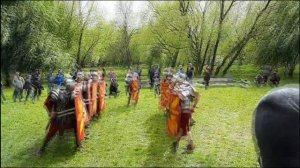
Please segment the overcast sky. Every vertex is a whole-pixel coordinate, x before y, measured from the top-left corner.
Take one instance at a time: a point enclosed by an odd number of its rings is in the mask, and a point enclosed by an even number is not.
[[[96,3],[98,8],[97,8],[102,14],[102,15],[106,20],[111,21],[115,19],[116,14],[116,10],[117,2],[119,1],[97,1],[94,3]],[[132,1],[132,9],[134,13],[138,13],[142,11],[147,8],[147,1]]]

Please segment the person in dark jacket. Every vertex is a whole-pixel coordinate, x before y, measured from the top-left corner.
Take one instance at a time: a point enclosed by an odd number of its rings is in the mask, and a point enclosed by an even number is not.
[[[278,71],[274,71],[271,75],[270,80],[271,81],[273,85],[277,87],[278,86],[280,81],[280,77],[277,72]]]
[[[42,87],[41,82],[41,77],[40,72],[37,68],[34,73],[32,75],[32,85],[34,89],[34,101],[36,98],[38,101],[41,94]]]
[[[204,72],[204,78],[205,90],[207,90],[209,86],[209,83],[211,75],[211,70],[209,66],[207,65]]]
[[[186,74],[187,78],[187,80],[191,85],[193,83],[194,69],[193,65],[191,64],[193,63],[189,63],[188,67],[187,68]]]

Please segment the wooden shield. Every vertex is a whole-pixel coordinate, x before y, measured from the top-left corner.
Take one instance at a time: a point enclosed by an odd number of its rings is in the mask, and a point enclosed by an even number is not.
[[[167,121],[167,130],[168,134],[172,137],[176,137],[179,131],[180,125],[181,114],[180,113],[180,99],[177,94],[171,93],[170,96],[170,105],[169,103],[170,112],[169,117]]]

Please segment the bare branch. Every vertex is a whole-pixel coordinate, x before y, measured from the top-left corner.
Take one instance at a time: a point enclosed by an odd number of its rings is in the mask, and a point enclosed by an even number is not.
[[[236,0],[232,0],[230,5],[226,11],[223,16],[224,19],[232,7],[234,3]]]

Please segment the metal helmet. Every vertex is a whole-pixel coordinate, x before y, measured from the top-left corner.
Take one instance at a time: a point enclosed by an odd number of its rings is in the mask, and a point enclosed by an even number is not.
[[[66,79],[65,84],[66,91],[70,92],[74,90],[75,86],[75,84],[76,84],[74,80],[70,79]]]
[[[66,82],[66,90],[69,92],[73,91],[75,87],[75,83],[76,85],[75,81],[71,80],[73,79],[68,79]]]
[[[81,80],[85,79],[84,78],[84,73],[80,71],[78,73],[77,71],[76,80],[80,79]]]

